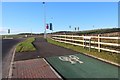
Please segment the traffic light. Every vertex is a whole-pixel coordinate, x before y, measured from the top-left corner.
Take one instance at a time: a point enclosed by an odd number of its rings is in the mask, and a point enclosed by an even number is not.
[[[78,26],[78,30],[79,32],[79,28]]]
[[[75,26],[75,30],[76,32],[76,28]]]
[[[10,29],[8,29],[8,33],[10,33]]]
[[[46,26],[46,29],[50,28],[49,27],[48,23]]]
[[[50,30],[53,30],[52,25],[52,23],[50,23]]]

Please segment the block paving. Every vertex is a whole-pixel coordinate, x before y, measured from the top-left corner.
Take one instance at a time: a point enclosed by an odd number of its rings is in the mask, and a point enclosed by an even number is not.
[[[21,61],[15,61],[13,65],[12,76],[12,78],[53,78],[57,79],[58,77],[46,62],[43,58],[39,58],[37,59],[33,59]]]

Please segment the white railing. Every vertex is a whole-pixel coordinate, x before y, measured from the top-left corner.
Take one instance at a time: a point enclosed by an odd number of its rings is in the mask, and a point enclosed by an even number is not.
[[[116,43],[118,42],[113,43],[109,42],[110,39],[111,40],[117,40],[115,41],[120,40],[120,37],[101,37],[100,35],[96,36],[86,36],[82,35],[84,36],[70,35],[54,35],[53,34],[52,39],[56,41],[70,44],[79,46],[83,46],[83,48],[88,47],[90,51],[91,48],[98,49],[98,53],[99,52],[102,50],[111,52],[120,53],[120,51],[114,49],[102,48],[101,45],[113,46],[112,47],[112,48],[116,47],[120,47],[120,44]],[[101,42],[102,39],[107,39],[108,41],[108,42]],[[96,41],[93,40],[92,42],[92,39],[96,39]],[[76,38],[78,39],[75,39]],[[98,46],[95,46],[96,45]]]

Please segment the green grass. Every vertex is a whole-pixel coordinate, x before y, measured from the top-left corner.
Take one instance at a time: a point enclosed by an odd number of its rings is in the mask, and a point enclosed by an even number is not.
[[[36,39],[34,38],[28,38],[28,39],[18,44],[16,48],[16,52],[28,52],[35,51],[37,49],[33,46],[32,42]]]
[[[2,35],[0,35],[0,39],[2,39]]]
[[[118,58],[119,59],[120,59],[119,55],[120,57],[120,54],[113,53],[104,51],[99,52],[95,49],[91,49],[90,52],[88,48],[84,48],[79,46],[75,46],[70,44],[67,44],[55,41],[49,38],[47,40],[48,42],[62,47],[74,50],[75,51],[79,52],[84,54],[85,53],[98,57],[104,59],[114,62],[119,64]]]

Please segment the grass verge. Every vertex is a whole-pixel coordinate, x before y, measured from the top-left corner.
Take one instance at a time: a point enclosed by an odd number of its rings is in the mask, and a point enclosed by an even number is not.
[[[113,53],[104,51],[99,52],[95,49],[91,49],[90,52],[88,48],[84,48],[79,46],[75,46],[70,44],[67,44],[55,41],[49,38],[47,38],[47,40],[48,42],[62,47],[74,50],[75,51],[79,52],[84,54],[85,53],[98,57],[109,61],[114,62],[119,64],[120,54]]]
[[[28,38],[28,39],[18,44],[16,48],[16,52],[26,52],[35,51],[37,49],[33,46],[32,42],[36,39],[32,37],[33,38]]]

